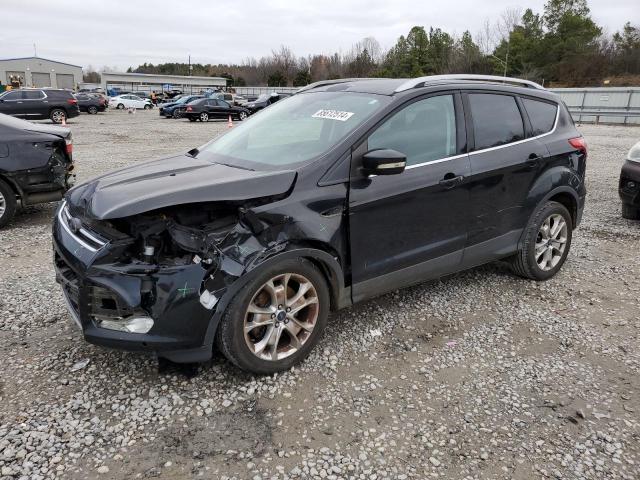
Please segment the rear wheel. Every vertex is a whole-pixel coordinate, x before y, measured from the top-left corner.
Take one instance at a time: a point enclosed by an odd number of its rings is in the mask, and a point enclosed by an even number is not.
[[[300,258],[287,260],[267,268],[247,283],[228,305],[219,327],[217,342],[224,355],[232,362],[242,369],[259,374],[269,374],[289,369],[306,358],[319,339],[326,324],[329,311],[329,291],[323,276],[311,262]]]
[[[16,200],[14,192],[12,190],[4,181],[0,180],[0,227],[4,226],[12,219],[15,214],[16,208]]]
[[[207,112],[201,112],[199,116],[199,120],[202,122],[206,122],[209,120],[209,116]]]
[[[640,220],[640,208],[630,205],[626,204],[622,204],[622,217],[626,219],[636,220]]]
[[[152,106],[148,104],[145,104],[143,108],[145,109],[143,110],[148,110],[152,108]]]
[[[179,119],[181,116],[180,112],[177,109],[173,111],[172,116],[175,119]]]
[[[124,106],[124,104],[120,103],[119,103],[116,108],[121,110],[122,109],[126,108]]]
[[[66,112],[62,109],[56,108],[57,109],[53,109],[50,113],[50,117],[51,121],[55,124],[60,124],[64,122],[66,122],[67,116]]]
[[[87,113],[90,114],[97,114],[98,112],[98,110],[96,106],[89,106],[87,110]]]
[[[573,227],[571,214],[562,204],[550,201],[537,210],[531,218],[525,229],[522,247],[518,253],[511,260],[512,269],[517,275],[534,280],[541,281],[549,279],[557,273],[564,263],[569,252],[571,244]]]

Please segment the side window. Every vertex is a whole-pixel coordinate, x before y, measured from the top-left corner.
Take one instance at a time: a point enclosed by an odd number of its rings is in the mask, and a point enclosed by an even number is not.
[[[3,100],[12,101],[21,100],[22,98],[22,92],[18,91],[11,91],[3,96],[2,98]]]
[[[385,121],[368,139],[368,149],[392,149],[407,155],[407,165],[414,165],[455,155],[456,149],[456,127],[454,101],[453,95],[442,95],[417,101],[404,108]]]
[[[557,105],[549,103],[525,98],[521,98],[533,129],[533,135],[535,136],[550,132],[554,126],[558,109]]]
[[[514,97],[509,95],[491,94],[468,94],[473,120],[475,144],[475,150],[499,146],[524,139],[524,130],[523,121],[518,106]]]
[[[39,90],[24,90],[23,93],[23,98],[26,99],[31,100],[35,100],[44,98],[44,94]]]
[[[220,106],[226,108],[230,108],[230,106],[226,101],[220,100],[218,102]]]

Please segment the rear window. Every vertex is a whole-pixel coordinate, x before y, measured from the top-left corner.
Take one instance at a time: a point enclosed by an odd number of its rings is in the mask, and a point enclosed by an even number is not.
[[[550,132],[554,126],[557,114],[557,105],[541,101],[524,98],[522,100],[532,126],[534,136],[541,135]]]
[[[496,94],[469,94],[469,101],[472,113],[475,143],[475,150],[490,148],[510,143],[524,139],[524,128],[520,111],[513,96]]]

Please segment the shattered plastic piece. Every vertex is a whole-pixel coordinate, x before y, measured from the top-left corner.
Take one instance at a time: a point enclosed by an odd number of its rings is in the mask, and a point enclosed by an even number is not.
[[[373,336],[373,338],[382,336],[382,333],[380,329],[373,329],[369,332],[371,336],[372,338]]]
[[[73,372],[80,370],[86,367],[90,362],[90,358],[86,358],[77,362],[71,367],[70,371]]]
[[[200,303],[206,308],[210,310],[217,304],[218,300],[218,298],[207,290],[204,290],[200,297]]]
[[[453,347],[457,345],[457,342],[455,341],[450,341],[445,344],[449,347]]]

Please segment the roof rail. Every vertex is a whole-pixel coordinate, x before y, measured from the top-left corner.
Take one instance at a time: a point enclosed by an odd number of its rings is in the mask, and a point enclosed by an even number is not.
[[[343,79],[325,80],[315,82],[305,86],[298,89],[296,93],[299,93],[316,88],[329,85],[344,83],[355,81],[370,80],[379,80],[379,78],[341,78]]]
[[[496,76],[492,75],[462,74],[449,74],[445,75],[436,75],[420,77],[408,80],[395,89],[396,93],[419,87],[424,86],[428,83],[433,82],[460,80],[482,81],[487,82],[509,84],[531,88],[544,90],[543,86],[532,81],[517,78]]]

